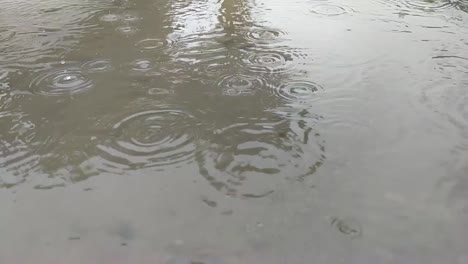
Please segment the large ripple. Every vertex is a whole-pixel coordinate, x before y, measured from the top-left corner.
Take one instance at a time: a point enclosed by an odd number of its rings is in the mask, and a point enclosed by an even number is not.
[[[142,168],[168,166],[171,165],[177,166],[190,161],[195,153],[195,146],[193,142],[194,137],[192,133],[196,123],[193,116],[183,111],[170,108],[164,108],[162,109],[141,111],[132,114],[119,121],[112,127],[113,133],[118,136],[108,142],[97,145],[102,157],[112,163],[127,170],[133,170]]]
[[[281,183],[286,180],[297,181],[303,181],[317,170],[325,159],[323,146],[318,133],[303,120],[299,122],[278,118],[239,118],[237,122],[222,128],[214,130],[210,147],[197,153],[196,160],[200,168],[200,173],[211,186],[224,194],[236,197],[251,198],[262,198],[274,192]]]

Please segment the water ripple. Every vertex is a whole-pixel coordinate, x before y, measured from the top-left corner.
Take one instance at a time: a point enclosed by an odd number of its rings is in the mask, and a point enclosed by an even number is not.
[[[40,62],[49,59],[56,58],[57,51],[62,51],[68,49],[73,45],[77,43],[84,31],[97,25],[89,23],[89,17],[108,4],[101,1],[92,3],[88,1],[77,2],[72,5],[69,3],[61,1],[49,1],[38,4],[24,3],[17,1],[2,1],[1,5],[2,13],[2,24],[0,27],[1,56],[2,64],[7,65],[23,66],[30,68],[39,68]]]
[[[194,117],[184,111],[168,108],[152,110],[137,112],[126,117],[115,124],[112,129],[117,136],[111,141],[98,145],[102,157],[110,162],[124,167],[124,169],[133,170],[141,168],[156,167],[174,165],[179,165],[190,161],[195,153],[194,139],[192,134],[195,122]]]
[[[120,16],[118,14],[112,13],[109,13],[105,14],[99,17],[99,20],[105,22],[116,22],[120,20]]]
[[[83,71],[86,73],[90,73],[107,72],[113,70],[114,68],[110,60],[104,59],[96,59],[98,60],[93,60],[85,63],[82,65]]]
[[[226,45],[217,40],[223,35],[217,31],[212,31],[205,34],[195,34],[187,36],[181,39],[178,51],[180,55],[178,60],[192,69],[192,78],[195,78],[206,84],[212,83],[214,79],[218,78],[218,77],[227,73],[228,65],[229,65],[227,49]]]
[[[264,27],[260,27],[256,28],[251,28],[244,33],[246,40],[253,42],[264,43],[272,43],[277,42],[282,40],[282,39],[286,34],[286,33],[277,29]]]
[[[270,73],[271,72],[284,72],[288,70],[293,66],[290,62],[292,61],[292,57],[282,53],[278,52],[266,52],[258,53],[254,53],[249,55],[243,60],[243,64],[251,70],[251,71],[256,72]]]
[[[128,36],[136,34],[140,30],[136,27],[127,25],[122,25],[124,26],[118,26],[115,30],[120,33]]]
[[[453,3],[456,7],[457,8],[467,13],[468,13],[468,0],[460,0],[456,1],[453,1]]]
[[[117,12],[105,11],[105,14],[99,14],[99,20],[103,22],[113,23],[118,22],[123,22],[128,23],[137,21],[141,19],[141,17],[136,14],[128,12]]]
[[[93,83],[82,71],[81,67],[70,67],[68,68],[56,69],[51,71],[47,71],[39,75],[30,83],[29,88],[34,92],[42,95],[51,96],[72,95],[82,93],[87,91],[93,87]]]
[[[431,11],[444,8],[448,8],[448,7],[452,6],[452,1],[430,0],[405,0],[404,2],[407,6],[426,11]]]
[[[207,83],[212,82],[213,78],[217,78],[217,77],[226,73],[229,68],[229,64],[226,61],[224,55],[219,56],[221,57],[212,57],[211,60],[206,61],[198,63],[195,67],[193,72],[194,74],[194,78],[196,75],[196,78],[201,79],[202,82]]]
[[[34,153],[41,147],[46,145],[47,140],[43,140],[39,143],[37,140],[37,130],[36,125],[23,114],[15,112],[0,112],[0,127],[2,128],[2,132],[0,135],[0,188],[5,187],[12,187],[24,181],[31,171],[35,171],[38,164],[39,156]]]
[[[427,13],[438,11],[446,8],[453,7],[456,3],[456,1],[444,0],[393,0],[389,1],[381,1],[387,5],[391,4],[393,8],[394,6],[401,10],[412,11],[419,11]]]
[[[312,82],[302,81],[293,81],[275,87],[274,91],[276,95],[288,101],[298,102],[302,102],[309,101],[313,99],[315,94],[323,89],[321,86]]]
[[[154,61],[147,59],[138,59],[133,61],[127,66],[129,67],[132,74],[136,75],[151,76],[158,75],[159,73],[156,69],[156,65]]]
[[[324,159],[323,146],[319,139],[319,134],[303,120],[296,122],[291,122],[276,116],[276,118],[240,118],[235,122],[219,129],[214,129],[210,146],[206,149],[197,153],[196,160],[200,169],[200,173],[212,187],[223,193],[234,197],[255,198],[264,198],[273,192],[284,180],[303,181],[320,167]]]
[[[173,42],[171,39],[148,38],[147,38],[139,41],[134,45],[140,50],[143,51],[158,51],[172,46]]]
[[[468,103],[468,93],[465,88],[468,84],[468,67],[466,63],[468,59],[462,56],[454,55],[441,55],[433,57],[434,64],[430,64],[436,71],[431,71],[430,82],[424,85],[422,91],[422,103],[443,117],[461,130],[463,134],[468,135],[468,110],[466,106]]]
[[[353,10],[349,8],[344,6],[335,5],[331,4],[321,4],[314,6],[311,10],[311,12],[321,15],[326,16],[337,16],[342,15],[348,13]]]
[[[222,94],[229,96],[237,96],[254,95],[259,89],[263,89],[265,86],[265,80],[260,77],[256,76],[252,76],[240,74],[235,74],[229,75],[223,77],[217,82],[216,87],[222,88]]]

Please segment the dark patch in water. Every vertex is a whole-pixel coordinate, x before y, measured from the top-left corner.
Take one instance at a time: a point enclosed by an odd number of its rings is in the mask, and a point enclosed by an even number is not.
[[[271,191],[268,191],[262,194],[243,194],[242,196],[246,198],[261,198],[265,197],[274,192],[274,190],[269,190]]]
[[[207,205],[214,208],[215,206],[216,208],[217,204],[216,202],[211,200],[206,197],[202,197],[202,201]]]

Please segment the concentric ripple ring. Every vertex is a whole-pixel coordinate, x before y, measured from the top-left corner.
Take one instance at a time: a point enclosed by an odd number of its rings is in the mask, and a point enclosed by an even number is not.
[[[82,72],[81,68],[77,67],[72,67],[70,68],[66,68],[58,69],[41,74],[32,81],[29,86],[32,91],[38,94],[49,96],[53,96],[72,95],[86,92],[93,87],[93,82]]]

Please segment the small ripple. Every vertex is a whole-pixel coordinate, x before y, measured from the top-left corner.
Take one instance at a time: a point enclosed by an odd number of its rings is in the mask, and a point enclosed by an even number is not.
[[[93,87],[93,82],[82,72],[81,68],[77,67],[72,67],[68,68],[57,69],[45,72],[39,75],[30,83],[29,88],[34,92],[42,95],[51,96],[72,95],[82,93],[87,91]]]
[[[284,71],[287,66],[287,58],[283,54],[279,53],[261,53],[257,54],[252,54],[243,60],[244,64],[251,70],[255,72],[280,72]]]
[[[131,64],[131,69],[135,72],[141,73],[145,73],[152,70],[154,68],[154,64],[152,61],[145,59],[140,59],[133,61]]]
[[[164,49],[172,46],[173,42],[171,39],[148,38],[147,38],[139,41],[134,45],[140,50],[143,51],[156,51]]]
[[[97,59],[99,60],[94,60],[87,62],[82,65],[83,71],[86,73],[92,73],[105,72],[113,70],[114,68],[110,60],[104,59]]]
[[[120,16],[118,14],[112,13],[107,13],[109,14],[105,14],[99,17],[99,20],[105,22],[116,22],[120,20]]]
[[[104,159],[114,164],[120,165],[127,170],[133,170],[141,168],[155,167],[175,165],[191,161],[195,151],[195,146],[193,142],[193,131],[195,122],[194,117],[183,111],[169,108],[165,109],[143,111],[135,113],[126,117],[115,124],[112,129],[117,136],[111,141],[98,145],[98,149]]]
[[[284,73],[289,72],[299,65],[307,62],[307,60],[303,60],[307,57],[307,54],[302,53],[301,51],[296,51],[286,47],[279,47],[274,51],[254,50],[250,50],[246,51],[244,57],[240,62],[241,66],[245,67],[250,71],[257,73]]]
[[[272,43],[277,42],[282,40],[282,38],[287,34],[284,32],[276,29],[263,27],[258,27],[260,28],[252,28],[245,32],[245,38],[249,41],[253,42],[266,43]]]
[[[140,31],[139,30],[137,27],[125,25],[123,26],[118,26],[115,30],[120,33],[124,35],[133,35]]]
[[[120,15],[122,21],[127,22],[133,22],[138,21],[142,18],[140,16],[134,13],[130,13],[126,12],[128,13],[124,13]]]
[[[348,13],[353,10],[349,8],[342,6],[330,4],[322,4],[314,6],[311,10],[311,12],[321,15],[326,16],[337,16],[342,15]]]
[[[313,82],[301,81],[293,81],[281,85],[274,88],[274,91],[276,95],[288,101],[299,102],[303,102],[312,100],[315,96],[315,94],[324,89],[319,85]]]
[[[141,17],[136,14],[127,12],[112,12],[106,11],[106,13],[101,15],[99,15],[99,20],[103,22],[113,23],[118,22],[124,22],[128,23],[137,21],[141,19]]]
[[[265,80],[260,77],[240,74],[236,74],[232,75],[228,75],[223,77],[217,82],[216,86],[222,89],[222,94],[229,96],[238,96],[253,95],[260,89],[264,89],[266,84]]]

